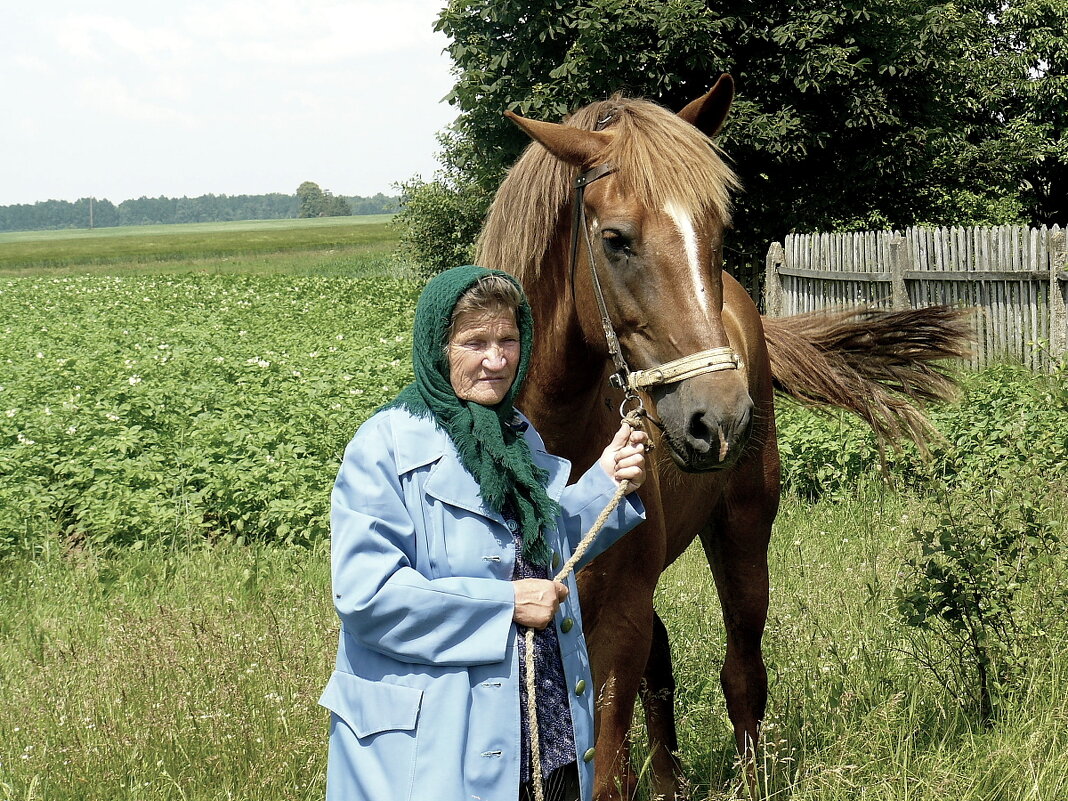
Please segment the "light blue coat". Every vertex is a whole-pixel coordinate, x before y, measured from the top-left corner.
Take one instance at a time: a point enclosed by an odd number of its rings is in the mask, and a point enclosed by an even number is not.
[[[348,445],[332,496],[332,569],[334,602],[342,624],[336,668],[319,702],[331,711],[327,801],[516,801],[520,771],[519,685],[521,675],[513,613],[514,542],[505,519],[483,506],[475,480],[461,464],[451,440],[431,422],[391,408],[368,419]],[[524,434],[537,464],[549,472],[548,493],[564,508],[555,531],[547,532],[558,565],[566,559],[615,492],[615,484],[596,463],[576,484],[567,487],[570,463],[545,452],[543,442],[531,426]],[[573,576],[566,579],[571,592],[555,619],[571,704],[583,800],[590,799],[592,780],[594,691]],[[639,498],[633,493],[618,507],[581,564],[589,561],[645,518]]]

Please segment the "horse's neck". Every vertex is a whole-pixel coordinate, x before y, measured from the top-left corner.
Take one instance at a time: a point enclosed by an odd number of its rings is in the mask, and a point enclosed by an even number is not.
[[[583,335],[571,299],[570,290],[560,290],[559,286],[567,282],[546,282],[543,287],[527,288],[533,305],[537,332],[531,364],[519,406],[531,418],[550,451],[571,460],[575,466],[584,468],[589,460],[585,436],[576,436],[576,432],[593,435],[601,428],[604,409],[602,397],[607,386],[605,375],[607,362],[604,353],[590,346]]]

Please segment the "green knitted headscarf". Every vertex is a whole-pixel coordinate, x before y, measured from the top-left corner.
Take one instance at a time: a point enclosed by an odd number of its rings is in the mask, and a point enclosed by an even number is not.
[[[544,535],[544,529],[554,526],[560,506],[546,494],[547,473],[535,465],[528,445],[515,429],[514,399],[518,394],[528,369],[533,341],[533,323],[530,307],[520,288],[522,300],[516,312],[516,322],[520,333],[521,355],[514,382],[500,403],[492,407],[460,399],[452,388],[446,348],[453,310],[463,294],[484,276],[501,275],[519,287],[515,279],[505,273],[467,265],[438,274],[424,287],[416,307],[413,337],[413,358],[415,379],[387,406],[400,406],[419,416],[429,417],[448,434],[457,449],[461,463],[478,482],[482,499],[486,506],[503,515],[508,510],[516,516],[523,543],[523,557],[535,564],[548,565],[552,553]]]

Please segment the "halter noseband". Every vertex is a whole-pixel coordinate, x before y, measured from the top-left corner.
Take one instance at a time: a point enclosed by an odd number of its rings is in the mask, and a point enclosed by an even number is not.
[[[584,191],[589,184],[614,172],[616,168],[606,163],[577,175],[574,184],[575,191],[571,251],[571,280],[573,293],[580,230],[586,245],[593,286],[608,349],[616,369],[610,378],[612,385],[625,390],[624,406],[628,400],[637,400],[640,409],[641,403],[635,392],[660,385],[675,383],[710,372],[738,369],[741,359],[729,345],[709,349],[644,370],[633,371],[629,369],[609,315],[597,272],[590,235],[587,227],[584,206]]]

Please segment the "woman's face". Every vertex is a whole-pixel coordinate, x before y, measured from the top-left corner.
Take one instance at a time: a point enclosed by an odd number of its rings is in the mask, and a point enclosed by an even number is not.
[[[504,398],[513,383],[520,360],[520,333],[516,324],[514,311],[506,307],[484,311],[480,310],[459,314],[454,322],[452,335],[449,340],[447,351],[452,389],[459,398],[488,406],[496,405]]]

